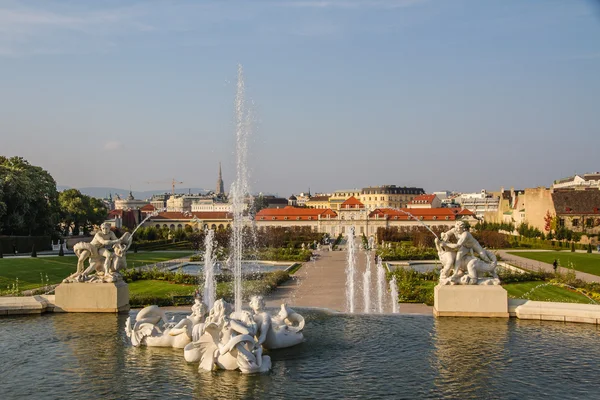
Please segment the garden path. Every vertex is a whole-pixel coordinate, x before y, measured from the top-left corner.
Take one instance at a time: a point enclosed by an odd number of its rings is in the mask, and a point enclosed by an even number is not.
[[[346,312],[346,296],[345,292],[346,278],[345,272],[347,251],[330,251],[322,250],[314,253],[317,255],[314,261],[306,262],[290,280],[278,288],[266,298],[267,307],[279,307],[283,301],[291,306],[327,308],[340,312]],[[355,292],[355,309],[356,313],[363,313],[364,307],[362,284],[362,276],[366,267],[366,252],[360,251],[357,256],[357,282]],[[432,314],[432,307],[422,304],[409,304],[401,303],[399,309],[402,314]],[[371,309],[375,308],[377,298],[375,289],[376,273],[376,267],[372,261]],[[384,312],[391,313],[391,302],[389,293],[385,293],[385,305]]]

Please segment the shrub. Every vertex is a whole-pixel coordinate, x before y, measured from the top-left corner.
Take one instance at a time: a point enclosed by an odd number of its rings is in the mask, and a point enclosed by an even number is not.
[[[433,305],[434,299],[434,290],[435,283],[439,278],[437,271],[433,271],[426,273],[420,273],[409,268],[397,268],[389,277],[394,276],[397,282],[399,299],[400,302],[409,302],[424,303],[428,305]]]
[[[401,245],[388,248],[384,247],[377,250],[377,254],[385,261],[414,260],[430,260],[437,259],[437,251],[431,248],[417,247],[407,243],[402,243]]]
[[[535,281],[545,281],[553,278],[554,274],[549,272],[539,271],[529,271],[521,273],[517,272],[507,269],[498,269],[498,274],[500,281],[504,284],[520,282]]]

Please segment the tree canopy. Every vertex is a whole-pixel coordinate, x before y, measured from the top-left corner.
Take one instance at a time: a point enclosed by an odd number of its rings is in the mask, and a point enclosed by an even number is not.
[[[107,218],[107,208],[101,200],[82,194],[78,189],[68,189],[59,193],[58,198],[58,202],[60,209],[60,218],[63,232],[66,236],[71,231],[76,235],[83,231],[83,233],[88,233],[94,225],[99,225]]]
[[[7,235],[55,235],[59,215],[58,208],[58,194],[55,181],[49,173],[40,167],[32,165],[21,157],[8,157],[0,156],[0,233]]]

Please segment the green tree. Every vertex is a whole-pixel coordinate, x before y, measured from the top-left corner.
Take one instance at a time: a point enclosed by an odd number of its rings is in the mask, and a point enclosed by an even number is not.
[[[71,231],[76,235],[83,231],[83,234],[89,232],[93,226],[98,225],[106,219],[107,215],[107,208],[101,200],[82,194],[78,189],[68,189],[59,193],[58,197],[58,201],[60,209],[60,219],[64,234],[67,235]]]
[[[58,222],[58,195],[55,181],[49,173],[40,167],[32,165],[21,157],[8,157],[0,156],[0,233],[8,235],[50,235],[55,236]]]

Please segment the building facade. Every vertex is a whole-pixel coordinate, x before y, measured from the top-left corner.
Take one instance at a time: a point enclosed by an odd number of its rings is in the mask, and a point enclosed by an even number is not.
[[[399,187],[395,185],[383,185],[381,186],[374,186],[361,189],[360,196],[355,196],[366,206],[364,207],[370,210],[374,210],[378,208],[404,208],[417,196],[424,195],[425,191],[421,188],[413,187]]]

